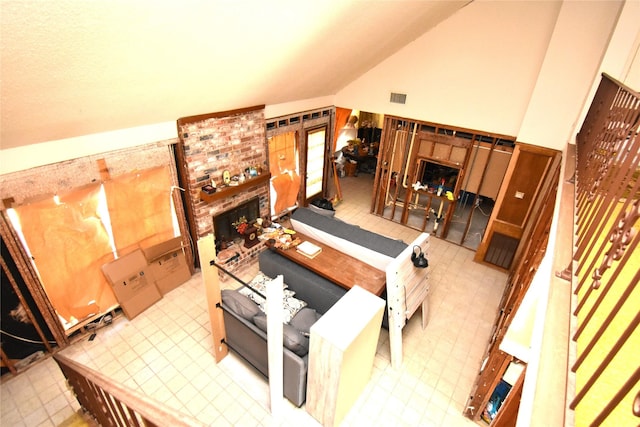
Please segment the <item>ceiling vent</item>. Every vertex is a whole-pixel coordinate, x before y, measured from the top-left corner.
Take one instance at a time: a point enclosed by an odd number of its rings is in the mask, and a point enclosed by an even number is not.
[[[390,102],[395,103],[401,104],[405,104],[407,95],[406,94],[394,93],[392,92],[390,96]]]

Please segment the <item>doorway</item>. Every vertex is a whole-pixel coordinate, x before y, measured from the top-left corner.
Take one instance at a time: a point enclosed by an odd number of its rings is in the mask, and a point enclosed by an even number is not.
[[[386,116],[382,130],[372,198],[372,212],[387,219],[425,232],[473,250],[477,249],[486,228],[515,144],[515,138],[396,117]]]

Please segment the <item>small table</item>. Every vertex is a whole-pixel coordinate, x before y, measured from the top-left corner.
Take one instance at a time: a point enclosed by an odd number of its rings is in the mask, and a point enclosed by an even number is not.
[[[357,285],[377,296],[381,295],[385,289],[386,279],[386,273],[371,266],[359,260],[298,232],[293,236],[303,241],[308,241],[322,248],[321,252],[314,257],[310,258],[298,252],[295,248],[282,249],[271,246],[272,250],[338,285],[348,290]]]

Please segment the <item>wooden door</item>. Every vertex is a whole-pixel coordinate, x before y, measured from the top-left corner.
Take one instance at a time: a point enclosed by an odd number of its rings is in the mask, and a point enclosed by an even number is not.
[[[537,146],[518,143],[511,160],[504,180],[509,183],[502,187],[482,241],[476,253],[475,261],[489,264],[506,270],[510,270],[519,253],[521,253],[532,231],[536,217],[540,214],[546,195],[555,188],[560,166],[561,152]]]

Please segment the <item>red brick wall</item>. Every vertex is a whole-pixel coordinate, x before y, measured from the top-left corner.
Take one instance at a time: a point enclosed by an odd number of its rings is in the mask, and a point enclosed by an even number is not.
[[[209,204],[200,200],[201,187],[214,180],[219,188],[222,184],[222,175],[224,170],[228,170],[232,176],[240,173],[250,166],[261,167],[264,173],[268,172],[264,108],[241,112],[222,117],[214,117],[179,125],[180,137],[183,142],[189,180],[188,192],[194,207],[194,214],[198,237],[213,232],[213,216],[241,204],[253,197],[260,196],[260,216],[269,218],[269,185],[268,181],[228,198],[221,199]]]
[[[51,197],[55,194],[61,194],[89,184],[102,181],[100,162],[103,162],[111,179],[138,170],[142,170],[159,166],[169,166],[176,185],[178,181],[174,171],[172,151],[168,147],[178,142],[175,139],[92,155],[37,167],[0,176],[0,199],[12,199],[16,206],[25,203],[32,199],[37,199],[41,197]]]

